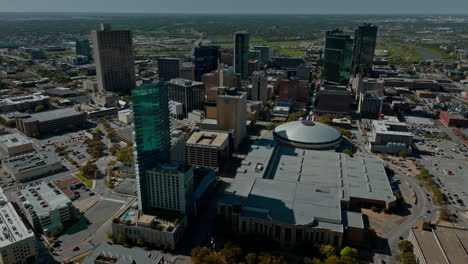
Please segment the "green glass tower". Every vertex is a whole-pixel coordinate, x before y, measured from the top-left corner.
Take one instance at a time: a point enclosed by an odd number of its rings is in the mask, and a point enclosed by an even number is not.
[[[370,24],[365,24],[358,27],[355,31],[355,39],[353,57],[353,75],[357,74],[368,75],[372,70],[373,61],[376,46],[377,32],[377,26]]]
[[[143,85],[136,89],[132,90],[133,111],[134,115],[135,135],[135,165],[137,176],[137,187],[139,206],[141,210],[148,209],[148,193],[146,171],[154,166],[158,163],[165,163],[170,162],[170,150],[171,146],[169,113],[168,104],[168,91],[165,83],[161,81]]]
[[[248,71],[249,49],[249,34],[246,32],[236,32],[234,35],[234,72],[240,74],[242,80],[246,80],[248,77]]]
[[[341,30],[336,29],[336,30],[327,31],[325,41],[324,64],[324,78],[325,80],[334,84],[344,84],[349,79],[351,71],[353,54],[353,40],[349,35],[345,35]]]

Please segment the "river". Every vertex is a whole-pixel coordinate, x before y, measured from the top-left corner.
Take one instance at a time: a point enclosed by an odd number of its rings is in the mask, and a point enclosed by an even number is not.
[[[422,56],[422,60],[434,60],[438,59],[438,56],[431,52],[425,49],[417,47],[413,48]]]

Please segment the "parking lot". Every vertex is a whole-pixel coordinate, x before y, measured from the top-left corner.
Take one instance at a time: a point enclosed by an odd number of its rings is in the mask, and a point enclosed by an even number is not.
[[[56,152],[57,148],[63,149],[63,153],[75,161],[79,164],[86,163],[90,158],[89,152],[85,142],[87,138],[84,132],[73,132],[75,133],[70,133],[45,139],[39,141],[40,147],[42,150],[46,150],[52,152]],[[64,156],[61,156],[61,159],[64,160]]]

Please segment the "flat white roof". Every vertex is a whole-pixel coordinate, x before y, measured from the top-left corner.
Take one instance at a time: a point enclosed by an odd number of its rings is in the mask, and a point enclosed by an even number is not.
[[[27,144],[31,144],[34,142],[33,141],[26,137],[18,133],[14,133],[12,134],[8,134],[0,136],[0,144],[1,144],[8,148],[19,146]]]
[[[3,193],[3,191],[0,187],[0,249],[8,245],[34,236],[34,233],[26,227],[10,202],[9,203]]]

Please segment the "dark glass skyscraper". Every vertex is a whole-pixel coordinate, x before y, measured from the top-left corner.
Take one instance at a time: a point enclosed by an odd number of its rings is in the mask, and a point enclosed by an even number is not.
[[[146,171],[154,166],[158,163],[165,163],[170,162],[170,151],[171,145],[168,100],[168,91],[165,83],[161,81],[143,85],[136,89],[132,90],[133,111],[134,115],[136,155],[135,160],[135,164],[137,176],[137,186],[139,206],[142,210],[148,209],[148,193]]]
[[[82,55],[91,58],[91,49],[89,40],[85,39],[77,39],[75,42],[75,47],[76,55]]]
[[[246,32],[236,32],[234,36],[234,72],[240,74],[242,80],[246,80],[248,77],[248,71],[249,49],[249,34]]]
[[[355,35],[353,56],[352,71],[353,75],[358,73],[366,75],[372,71],[373,60],[376,46],[377,32],[377,26],[369,24],[365,24],[358,27],[355,31]]]
[[[324,66],[324,79],[329,82],[334,83],[340,84],[344,82],[349,79],[351,71],[353,50],[353,41],[349,35],[345,35],[341,30],[336,29],[336,30],[327,31],[325,41]]]
[[[194,71],[195,81],[202,81],[202,75],[206,73],[210,73],[212,71],[217,69],[218,65],[219,55],[220,57],[219,47],[215,46],[199,46],[194,49]]]
[[[178,58],[159,58],[158,61],[158,65],[159,79],[163,81],[169,81],[172,79],[178,78],[180,77],[181,65],[181,60]]]

